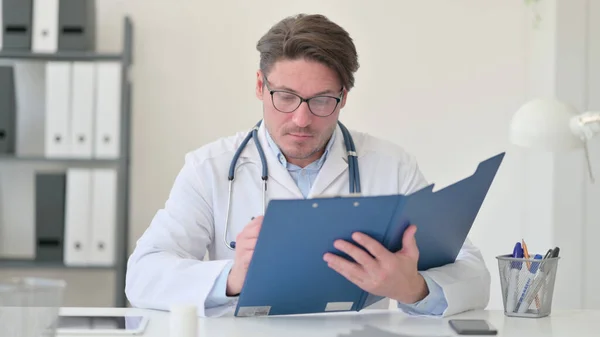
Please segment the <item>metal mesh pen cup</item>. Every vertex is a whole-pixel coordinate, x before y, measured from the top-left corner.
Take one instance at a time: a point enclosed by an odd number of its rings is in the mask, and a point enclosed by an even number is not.
[[[497,256],[502,294],[504,307],[504,313],[508,316],[538,318],[550,315],[551,311],[555,280],[559,257],[551,257],[543,259],[536,259],[514,258],[508,254],[501,256]]]
[[[63,296],[66,286],[66,282],[59,280],[36,278],[15,278],[4,281],[0,281],[0,335],[3,337],[52,337],[56,335],[57,322],[60,308],[63,302]]]

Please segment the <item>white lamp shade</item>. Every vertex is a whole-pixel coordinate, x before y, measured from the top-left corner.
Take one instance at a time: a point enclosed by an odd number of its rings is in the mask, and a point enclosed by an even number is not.
[[[530,101],[523,105],[514,115],[511,122],[509,139],[514,144],[529,148],[541,150],[547,150],[555,152],[576,149],[584,146],[584,142],[572,132],[570,125],[570,120],[579,114],[574,108],[558,100],[552,99],[543,99],[539,98]]]

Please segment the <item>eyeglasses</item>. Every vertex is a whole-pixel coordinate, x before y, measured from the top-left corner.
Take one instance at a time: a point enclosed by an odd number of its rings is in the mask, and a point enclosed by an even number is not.
[[[319,117],[326,117],[330,115],[335,111],[343,96],[343,88],[339,89],[341,90],[339,97],[324,95],[316,96],[306,99],[292,92],[281,90],[271,90],[265,75],[265,83],[271,95],[273,105],[277,111],[285,113],[290,113],[296,110],[303,102],[307,102],[310,112]]]

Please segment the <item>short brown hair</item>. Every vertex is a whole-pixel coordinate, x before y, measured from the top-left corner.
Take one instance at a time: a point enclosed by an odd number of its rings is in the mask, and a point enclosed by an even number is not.
[[[275,62],[284,59],[295,59],[304,58],[320,62],[329,67],[337,73],[343,86],[349,91],[354,85],[354,74],[359,68],[358,58],[355,46],[352,39],[345,30],[322,15],[315,15],[300,14],[283,19],[274,25],[258,42],[256,47],[260,54],[260,70],[267,75]]]

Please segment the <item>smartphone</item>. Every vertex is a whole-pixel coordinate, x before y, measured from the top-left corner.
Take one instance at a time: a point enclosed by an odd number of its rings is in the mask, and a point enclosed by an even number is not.
[[[457,334],[462,335],[496,335],[497,331],[488,321],[481,319],[450,319],[449,323],[451,327]]]

